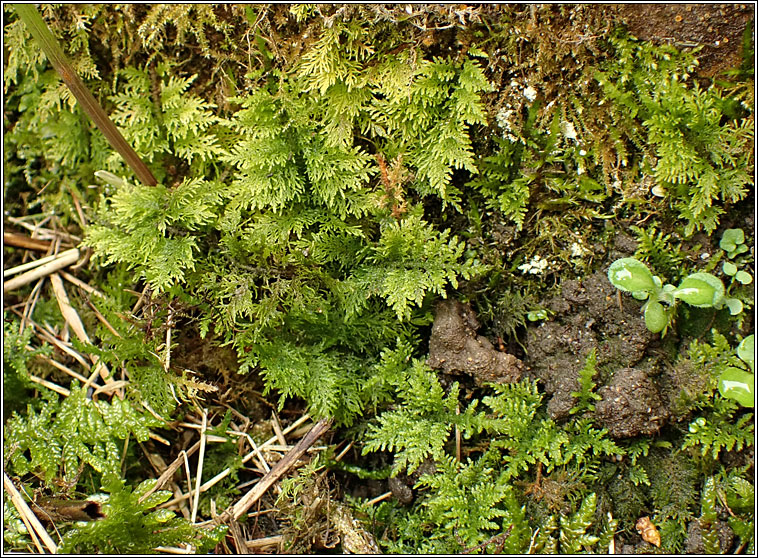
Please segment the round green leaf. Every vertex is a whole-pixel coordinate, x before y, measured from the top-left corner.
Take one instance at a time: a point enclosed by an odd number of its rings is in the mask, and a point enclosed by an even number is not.
[[[729,276],[733,276],[737,273],[738,269],[737,266],[732,263],[727,261],[728,262],[724,262],[722,268],[724,273]]]
[[[722,373],[718,383],[718,388],[722,396],[733,399],[741,405],[745,407],[754,407],[754,375],[738,368],[730,367],[725,369]]]
[[[734,250],[737,245],[744,243],[744,232],[740,229],[726,229],[723,234],[721,240],[719,244],[720,248],[726,251],[730,251]]]
[[[668,325],[668,316],[662,304],[655,301],[652,301],[646,305],[644,315],[646,327],[653,333],[657,333],[663,330]]]
[[[749,273],[744,271],[745,270],[741,270],[736,273],[734,277],[738,281],[742,284],[748,284],[752,282],[752,277]]]
[[[744,308],[743,303],[739,299],[731,298],[725,298],[724,301],[725,304],[728,308],[730,312],[730,315],[737,315],[742,312]]]
[[[741,343],[737,346],[737,354],[739,358],[745,362],[750,366],[751,370],[754,370],[754,360],[755,356],[754,349],[754,335],[752,334],[743,339]]]
[[[693,306],[700,307],[714,307],[720,304],[724,297],[725,290],[723,284],[720,279],[709,273],[695,273],[686,277],[680,284],[674,293],[675,297]]]
[[[636,292],[646,292],[651,293],[656,291],[657,287],[652,274],[645,264],[633,258],[623,258],[613,262],[609,268],[608,273],[608,279],[615,287],[623,291],[635,293]]]

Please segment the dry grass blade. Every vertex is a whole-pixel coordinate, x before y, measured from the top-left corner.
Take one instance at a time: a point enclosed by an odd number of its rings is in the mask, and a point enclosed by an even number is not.
[[[206,442],[207,416],[207,410],[203,409],[203,417],[198,464],[196,476],[196,484],[192,509],[191,519],[191,523],[195,523],[197,515],[197,511],[199,503],[200,490]]]
[[[51,358],[37,353],[36,357],[44,361],[74,378],[82,382],[86,382],[87,378],[84,376]],[[26,349],[28,351],[34,351],[33,347],[27,346]]]
[[[3,480],[4,488],[10,497],[12,502],[24,520],[29,523],[51,553],[54,554],[57,552],[57,546],[35,515],[23,499],[21,495],[5,472],[3,475]]]
[[[193,455],[200,448],[200,443],[199,441],[187,450],[182,450],[179,455],[166,469],[158,478],[155,486],[143,495],[137,502],[141,504],[151,495],[162,488],[164,484],[168,481],[189,456]]]
[[[31,374],[28,375],[29,380],[33,382],[43,386],[49,389],[66,397],[70,396],[70,390],[62,387],[52,382],[43,379]]]
[[[57,273],[50,276],[52,287],[62,314],[65,320],[82,343],[90,343],[90,339],[78,314],[71,304],[64,287],[61,277]]]
[[[77,312],[70,303],[69,299],[65,290],[61,277],[57,273],[50,276],[51,283],[61,312],[66,322],[82,343],[91,343],[90,339]],[[112,384],[113,380],[107,367],[101,363],[96,355],[92,355],[91,360],[95,366],[95,372],[99,374],[106,384]],[[90,379],[94,382],[94,372]]]
[[[274,546],[278,546],[283,540],[283,535],[275,535],[277,536],[266,537],[258,539],[250,540],[246,541],[247,552],[254,552],[270,547]]]
[[[54,259],[14,278],[4,282],[3,291],[8,292],[19,288],[25,285],[55,272],[76,262],[79,258],[80,254],[78,249],[71,249],[54,257]]]
[[[55,254],[41,258],[4,270],[3,277],[5,278],[33,269],[60,259],[70,258],[71,256],[76,255],[73,261],[77,260],[79,256],[79,250],[75,248],[57,254]]]
[[[99,297],[104,297],[105,295],[100,291],[91,286],[72,275],[64,271],[61,271],[60,274],[63,278],[75,285],[81,288],[89,294],[98,296]]]

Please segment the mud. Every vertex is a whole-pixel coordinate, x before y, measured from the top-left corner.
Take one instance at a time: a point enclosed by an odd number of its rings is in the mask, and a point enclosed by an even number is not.
[[[513,355],[497,351],[489,340],[476,333],[480,326],[475,314],[469,305],[452,300],[441,301],[437,306],[431,333],[428,364],[431,368],[440,369],[447,374],[465,374],[471,376],[478,386],[488,382],[505,383],[518,381],[522,377],[523,363]]]

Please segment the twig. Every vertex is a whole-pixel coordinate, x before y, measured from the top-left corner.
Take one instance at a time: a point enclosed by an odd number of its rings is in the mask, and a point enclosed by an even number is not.
[[[282,429],[277,416],[274,411],[272,414],[272,421],[271,419],[273,429],[278,441],[279,441],[280,445],[284,446],[288,446],[286,439],[283,434]]]
[[[197,511],[199,503],[200,489],[206,442],[206,438],[205,434],[207,426],[207,410],[203,408],[203,420],[201,433],[200,446],[196,479],[196,485],[192,510],[191,517],[191,523],[194,524],[197,516]]]
[[[9,494],[11,500],[21,516],[27,519],[33,529],[40,537],[49,551],[54,555],[57,551],[57,546],[50,536],[41,524],[36,516],[23,499],[21,495],[6,473],[3,473],[3,482],[5,491]]]
[[[79,252],[77,248],[73,248],[60,253],[33,260],[15,267],[7,269],[3,271],[3,277],[6,278],[38,267],[63,258],[64,259],[76,255],[73,261],[77,260],[79,256]]]
[[[302,440],[287,454],[244,496],[233,506],[222,514],[220,518],[228,518],[230,514],[233,519],[238,520],[265,492],[289,470],[306,451],[312,445],[331,427],[332,420],[321,419]]]
[[[98,296],[99,297],[105,297],[105,295],[100,291],[91,286],[72,275],[64,271],[60,271],[60,275],[65,279],[84,290],[89,294]]]
[[[390,491],[387,492],[374,498],[366,503],[366,506],[370,506],[380,502],[387,499],[392,496],[393,493]]]
[[[149,169],[123,137],[110,118],[79,77],[67,59],[58,41],[49,29],[34,5],[22,5],[18,4],[14,6],[19,16],[35,39],[40,44],[48,59],[76,98],[82,108],[98,127],[113,148],[120,153],[142,183],[149,186],[155,186],[157,181]]]
[[[58,255],[48,262],[42,265],[35,265],[35,268],[3,283],[3,292],[8,292],[19,288],[40,278],[44,277],[53,273],[76,262],[79,257],[79,250],[75,248]]]
[[[51,242],[49,241],[34,239],[22,234],[7,232],[3,232],[3,244],[6,245],[29,250],[46,251],[50,248]]]
[[[261,549],[267,547],[278,545],[283,541],[283,535],[275,535],[277,536],[266,537],[258,539],[250,540],[245,541],[246,546],[248,551],[253,551]]]

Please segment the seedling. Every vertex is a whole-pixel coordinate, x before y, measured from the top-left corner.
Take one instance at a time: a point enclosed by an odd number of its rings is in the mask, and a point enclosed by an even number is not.
[[[653,275],[645,264],[633,258],[623,258],[613,262],[608,271],[608,279],[616,288],[631,293],[637,300],[647,300],[642,310],[647,328],[653,332],[665,334],[674,312],[677,301],[681,300],[692,306],[704,308],[712,307],[718,309],[727,305],[724,286],[720,279],[709,273],[693,273],[684,278],[678,287],[663,283],[659,277]]]
[[[724,232],[719,245],[724,252],[729,261],[723,261],[722,268],[724,274],[732,278],[732,282],[730,286],[734,285],[734,280],[743,285],[750,284],[753,279],[750,273],[744,270],[739,269],[739,265],[743,262],[736,260],[740,255],[748,251],[748,247],[746,246],[744,233],[742,229],[727,229]],[[739,299],[727,297],[724,302],[730,310],[731,315],[739,314],[743,309],[743,304]]]
[[[738,346],[736,350],[738,357],[747,364],[750,369],[750,373],[746,370],[732,366],[725,369],[720,376],[718,384],[718,388],[723,397],[734,399],[741,405],[745,407],[754,407],[755,400],[754,391],[754,335],[751,334],[742,341]]]

